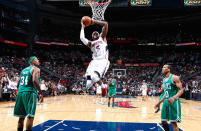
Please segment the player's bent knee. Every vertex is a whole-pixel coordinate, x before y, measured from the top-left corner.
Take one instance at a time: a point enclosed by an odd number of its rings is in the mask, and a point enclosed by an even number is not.
[[[94,72],[91,76],[92,81],[94,82],[98,82],[100,79],[100,77],[95,73]]]
[[[86,86],[88,87],[86,88],[89,88],[93,86],[93,84],[92,80],[87,80]]]
[[[94,71],[94,73],[98,75],[99,78],[101,78],[101,76],[99,72],[98,71]]]

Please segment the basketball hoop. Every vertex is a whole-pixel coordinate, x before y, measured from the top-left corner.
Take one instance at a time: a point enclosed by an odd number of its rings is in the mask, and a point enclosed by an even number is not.
[[[120,79],[121,77],[121,73],[117,73],[117,78]]]
[[[104,13],[106,9],[111,2],[113,0],[89,0],[88,3],[91,7],[93,15],[92,14],[92,19],[96,20],[100,20],[103,21],[104,19]]]
[[[119,80],[121,77],[125,77],[126,75],[126,69],[113,69],[113,73]]]

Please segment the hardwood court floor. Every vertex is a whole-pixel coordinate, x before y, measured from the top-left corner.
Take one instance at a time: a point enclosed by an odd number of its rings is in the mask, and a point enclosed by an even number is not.
[[[160,123],[160,112],[154,113],[153,107],[159,97],[148,97],[146,101],[141,101],[141,97],[133,98],[116,98],[115,101],[118,102],[129,102],[131,106],[138,108],[135,108],[107,107],[106,103],[107,99],[103,97],[101,102],[105,104],[100,104],[100,99],[97,100],[95,96],[83,95],[66,95],[62,96],[50,97],[44,99],[44,103],[37,105],[37,108],[34,122],[34,126],[39,124],[48,120],[69,120],[92,121],[97,121],[120,122],[129,122],[152,123]],[[181,99],[182,113],[182,122],[178,124],[180,128],[186,131],[201,131],[201,102],[197,101],[187,100]],[[7,102],[5,103],[0,103],[0,131],[16,131],[17,124],[18,118],[13,117],[13,110],[14,102]]]

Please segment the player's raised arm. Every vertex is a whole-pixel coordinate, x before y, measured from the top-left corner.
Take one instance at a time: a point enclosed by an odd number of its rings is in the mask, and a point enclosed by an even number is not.
[[[81,28],[80,35],[80,39],[86,46],[90,47],[91,46],[91,42],[86,38],[85,37],[84,28],[86,27],[81,20]]]
[[[108,31],[108,22],[105,21],[93,20],[94,24],[97,24],[103,26],[101,34],[101,36],[105,41],[106,39],[106,38]]]

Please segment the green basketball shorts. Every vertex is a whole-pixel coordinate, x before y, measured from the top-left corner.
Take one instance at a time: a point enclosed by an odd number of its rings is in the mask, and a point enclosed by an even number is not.
[[[37,100],[37,94],[32,92],[21,92],[17,94],[17,97],[14,109],[14,116],[20,117],[24,118],[22,117],[34,117],[36,108]]]
[[[175,99],[175,101],[171,104],[168,103],[168,99],[165,99],[163,103],[162,109],[161,112],[161,120],[164,121],[177,122],[181,122],[181,108],[180,99]]]
[[[115,95],[116,95],[116,89],[109,89],[108,92],[108,96],[111,97]]]

